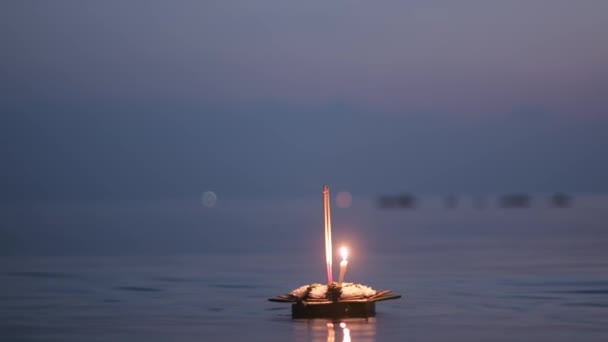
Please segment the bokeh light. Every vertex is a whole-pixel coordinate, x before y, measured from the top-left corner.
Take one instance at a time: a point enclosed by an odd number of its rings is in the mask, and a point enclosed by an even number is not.
[[[202,202],[203,206],[208,207],[210,208],[215,206],[217,202],[217,195],[212,191],[207,191],[203,193],[202,198]]]
[[[341,208],[349,208],[352,204],[352,196],[350,192],[346,191],[342,191],[337,193],[336,198],[336,202],[338,207]]]

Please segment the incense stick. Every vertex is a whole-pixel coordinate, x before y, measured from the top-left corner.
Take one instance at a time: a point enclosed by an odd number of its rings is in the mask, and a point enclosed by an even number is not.
[[[328,284],[331,284],[333,282],[332,269],[332,253],[333,251],[331,237],[331,224],[330,201],[330,191],[328,186],[324,185],[323,191],[324,201],[324,208],[325,230],[325,246],[326,258],[327,274]]]

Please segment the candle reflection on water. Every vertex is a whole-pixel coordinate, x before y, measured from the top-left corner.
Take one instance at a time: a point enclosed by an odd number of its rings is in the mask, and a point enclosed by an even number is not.
[[[335,330],[333,322],[327,322],[327,342],[335,342]]]
[[[349,330],[346,326],[346,323],[343,322],[339,324],[342,329],[343,335],[343,342],[351,342],[350,333],[350,328]]]
[[[315,319],[305,320],[297,320],[294,325],[294,330],[293,341],[300,341],[327,342],[371,342],[376,341],[376,319],[372,317],[367,319],[359,318],[349,318],[338,320]]]

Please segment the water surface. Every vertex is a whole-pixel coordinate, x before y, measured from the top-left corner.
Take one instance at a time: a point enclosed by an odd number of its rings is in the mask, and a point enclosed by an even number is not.
[[[579,200],[573,208],[555,209],[540,204],[528,209],[505,210],[490,206],[480,210],[464,205],[448,210],[430,201],[415,210],[378,210],[371,201],[360,201],[347,209],[334,209],[335,244],[346,243],[352,248],[347,280],[358,281],[378,289],[390,289],[404,296],[398,300],[377,303],[377,318],[330,323],[323,320],[291,320],[289,305],[266,300],[306,283],[324,281],[321,206],[313,200],[245,205],[239,201],[212,209],[176,210],[181,204],[158,211],[159,205],[113,207],[37,209],[39,217],[32,213],[16,241],[25,244],[41,225],[65,235],[50,241],[36,243],[51,251],[53,243],[67,248],[75,240],[98,251],[113,251],[107,256],[74,252],[63,255],[21,255],[14,253],[0,258],[0,335],[3,341],[198,341],[229,340],[278,341],[343,341],[347,335],[352,341],[438,340],[463,341],[479,340],[496,341],[605,341],[608,335],[608,233],[604,224],[608,217],[600,200]],[[94,224],[100,215],[107,219],[106,240],[96,243],[86,235],[103,235]],[[142,216],[149,223],[120,228],[116,223]],[[138,253],[116,253],[117,247],[126,252],[131,242]],[[19,212],[4,210],[4,217],[20,218]],[[80,233],[70,233],[66,227],[81,224]],[[65,218],[49,224],[49,214]],[[180,241],[188,241],[185,252],[179,253]],[[115,247],[103,245],[116,240]]]

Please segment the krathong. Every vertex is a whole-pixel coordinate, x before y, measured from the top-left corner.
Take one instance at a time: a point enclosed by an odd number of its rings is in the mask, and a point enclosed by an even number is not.
[[[332,263],[333,249],[331,239],[331,227],[330,194],[329,188],[326,184],[323,188],[324,217],[325,231],[325,247],[327,278],[327,284],[315,283],[303,285],[286,294],[277,296],[268,300],[272,301],[292,303],[292,318],[332,318],[336,319],[348,317],[375,317],[375,302],[380,301],[401,298],[399,294],[391,294],[391,290],[375,290],[371,287],[358,283],[344,282],[348,261],[347,262],[348,251],[344,246],[339,250],[342,257],[338,282],[333,282],[332,269]]]

